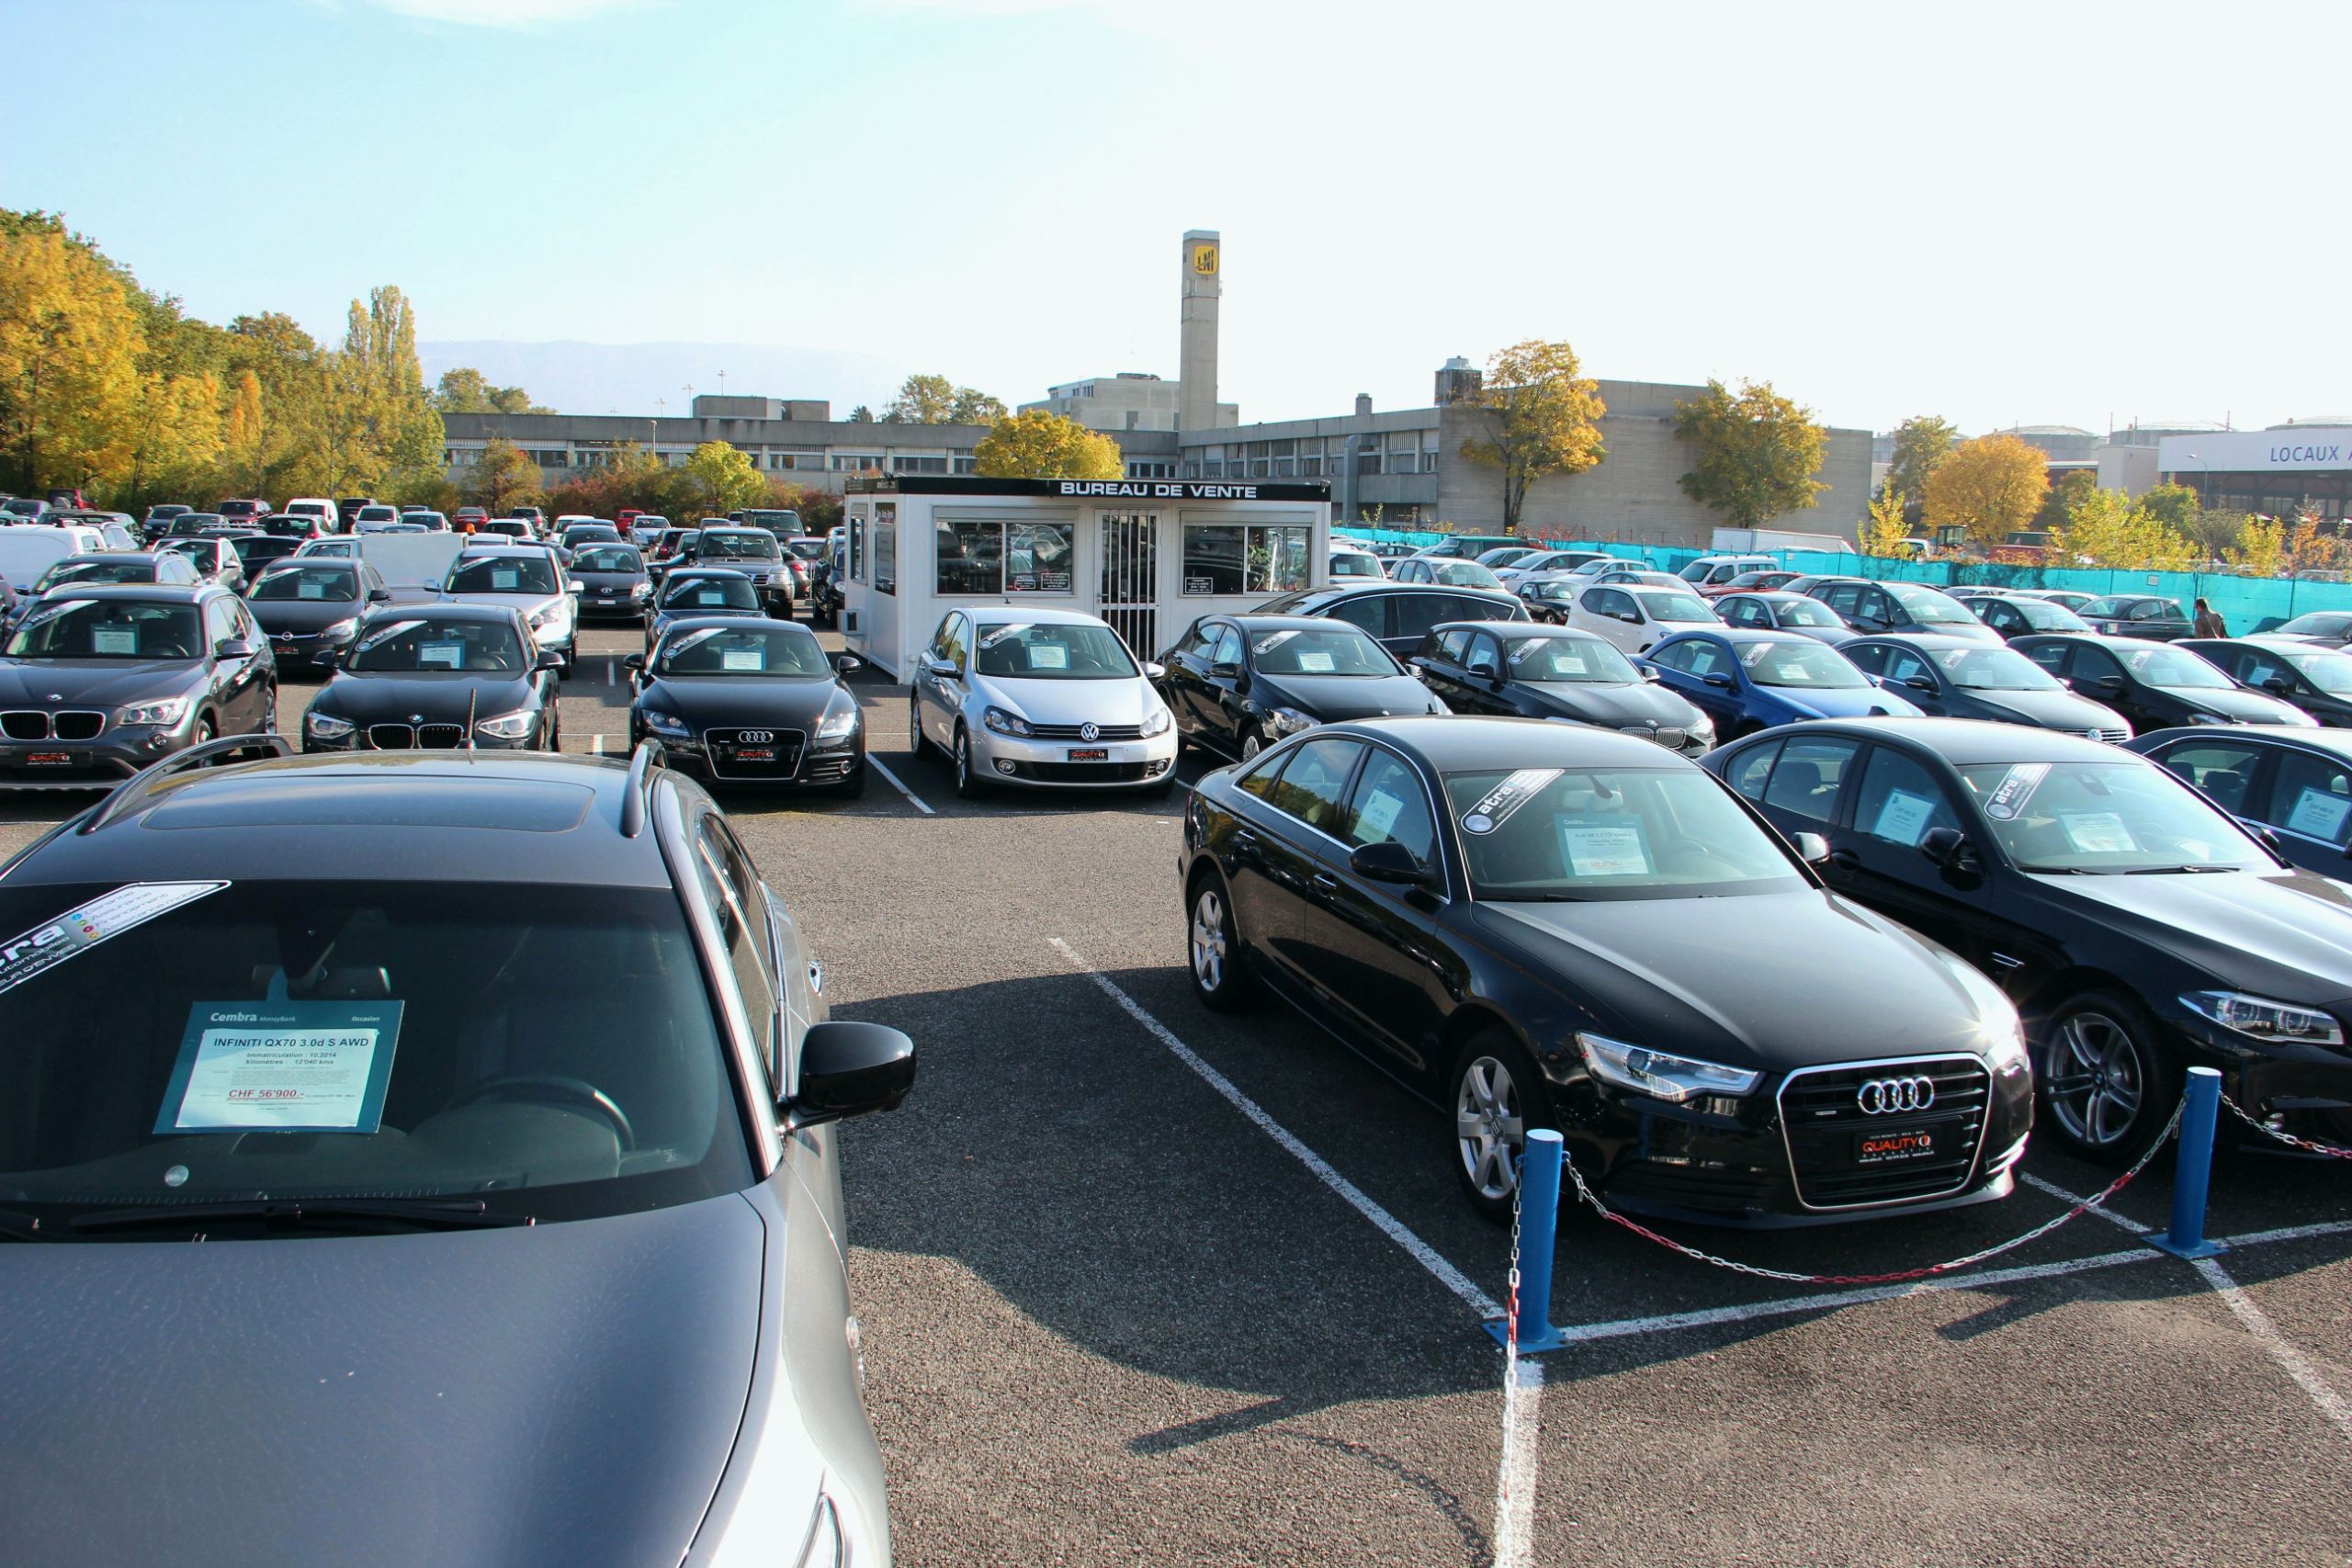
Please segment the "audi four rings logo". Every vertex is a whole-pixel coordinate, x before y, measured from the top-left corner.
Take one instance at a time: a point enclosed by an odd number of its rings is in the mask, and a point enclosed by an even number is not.
[[[774,742],[775,737],[773,732],[763,730],[745,730],[741,732],[739,739],[741,742],[748,744],[765,744]]]
[[[1091,742],[1098,739],[1100,734],[1099,727],[1095,723],[1088,722],[1080,726],[1079,733],[1080,739]]]
[[[1922,1111],[1932,1106],[1936,1097],[1934,1080],[1926,1076],[1875,1078],[1865,1081],[1859,1087],[1856,1097],[1858,1107],[1866,1116]]]

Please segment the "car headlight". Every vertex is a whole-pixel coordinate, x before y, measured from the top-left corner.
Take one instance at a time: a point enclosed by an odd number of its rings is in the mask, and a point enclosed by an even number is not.
[[[1703,1095],[1744,1096],[1760,1082],[1759,1073],[1663,1053],[1578,1031],[1575,1039],[1595,1077],[1618,1088],[1678,1103]]]
[[[325,740],[337,739],[351,736],[357,727],[352,722],[332,715],[313,711],[306,714],[304,722],[306,733],[311,738]]]
[[[1275,739],[1317,726],[1319,720],[1297,709],[1287,707],[1275,707],[1267,714],[1266,727]]]
[[[836,696],[820,719],[815,730],[815,737],[819,741],[835,740],[848,737],[855,730],[861,714],[854,701],[842,696]]]
[[[1024,718],[991,705],[984,712],[984,723],[987,728],[998,733],[1024,738],[1028,737],[1033,733],[1031,726]]]
[[[649,581],[639,581],[631,584],[628,592],[630,598],[645,598],[650,596],[650,585]]]
[[[1172,716],[1165,706],[1159,706],[1144,720],[1140,728],[1140,734],[1147,739],[1156,737],[1167,731],[1172,725]]]
[[[350,640],[356,634],[357,621],[356,617],[335,622],[325,627],[318,635],[321,644],[335,644]]]
[[[2027,1072],[2029,1062],[2021,1021],[2013,1012],[1998,1024],[1988,1030],[1984,1044],[1987,1066],[1998,1076],[2016,1077]]]
[[[2234,1032],[2254,1037],[2337,1046],[2344,1044],[2344,1035],[2336,1019],[2324,1011],[2235,992],[2206,991],[2180,995],[2180,1003],[2200,1016]]]
[[[515,711],[478,721],[475,727],[480,733],[499,739],[512,740],[523,739],[530,734],[535,716],[526,710]]]
[[[118,723],[126,726],[150,726],[168,728],[177,725],[187,714],[189,700],[181,696],[127,705],[119,711]]]
[[[1685,727],[1688,736],[1702,738],[1712,738],[1715,732],[1713,724],[1711,718],[1703,713],[1699,713],[1693,722]]]
[[[684,740],[691,738],[691,732],[688,727],[680,717],[662,709],[647,707],[640,709],[640,715],[647,728],[654,735],[667,739]]]

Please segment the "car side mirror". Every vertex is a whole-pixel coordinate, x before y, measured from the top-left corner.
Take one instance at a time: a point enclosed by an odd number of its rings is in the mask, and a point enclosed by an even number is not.
[[[1930,678],[1924,675],[1914,675],[1905,679],[1903,683],[1905,688],[1931,694],[1936,691],[1936,682]]]
[[[1141,666],[1144,677],[1148,680],[1156,682],[1164,679],[1166,672],[1164,665],[1156,661],[1145,661]]]
[[[392,596],[387,588],[379,587],[368,591],[368,599],[369,603],[389,603]]]
[[[1238,678],[1240,672],[1240,666],[1237,663],[1228,661],[1213,663],[1210,668],[1210,675],[1218,678]]]
[[[1498,673],[1491,661],[1482,660],[1469,665],[1467,673],[1474,678],[1492,679]]]
[[[1662,676],[1660,671],[1653,665],[1645,663],[1638,666],[1639,674],[1645,682],[1655,683],[1662,683]]]
[[[550,650],[546,650],[538,653],[534,665],[535,670],[543,671],[554,670],[560,671],[563,666],[563,659],[560,653]]]
[[[571,581],[566,584],[565,592],[573,596],[579,596],[584,592],[583,585],[577,581]]]
[[[1800,859],[1809,865],[1818,865],[1827,861],[1831,853],[1831,846],[1825,836],[1815,832],[1801,832],[1794,835],[1792,841]]]
[[[865,660],[854,653],[837,652],[831,656],[831,662],[837,674],[847,675],[864,668]]]
[[[314,663],[327,667],[332,667],[341,662],[345,650],[338,648],[321,648],[312,656]]]
[[[621,660],[622,667],[634,671],[640,671],[645,668],[646,660],[645,654],[641,653],[629,653]]]
[[[216,657],[222,660],[233,660],[250,658],[256,652],[256,646],[249,640],[242,638],[227,638],[215,643],[214,651]]]
[[[1437,874],[1402,844],[1391,840],[1357,847],[1350,856],[1350,872],[1363,880],[1415,886],[1435,886]]]
[[[2283,675],[2274,675],[2261,682],[2262,689],[2280,696],[2292,696],[2297,689],[2296,682],[2290,677]]]
[[[1926,832],[1917,845],[1920,854],[1949,873],[1969,869],[1973,852],[1966,835],[1958,829],[1947,826],[1932,828]]]
[[[785,1106],[788,1127],[793,1131],[842,1118],[896,1109],[913,1086],[917,1055],[912,1039],[899,1030],[866,1021],[830,1021],[810,1025],[800,1045],[797,1091]]]

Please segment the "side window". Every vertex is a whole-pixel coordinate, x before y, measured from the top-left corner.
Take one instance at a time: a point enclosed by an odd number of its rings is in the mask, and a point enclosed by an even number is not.
[[[1356,846],[1396,841],[1410,851],[1425,866],[1433,863],[1435,850],[1434,818],[1425,786],[1414,771],[1394,753],[1373,747],[1348,802],[1346,840]]]
[[[1728,650],[1710,638],[1694,638],[1681,645],[1683,655],[1680,668],[1690,674],[1702,680],[1713,674],[1727,672],[1732,669],[1733,660]]]
[[[702,889],[723,938],[735,986],[755,1034],[758,1049],[773,1077],[781,1078],[776,995],[767,969],[771,960],[768,916],[750,863],[718,815],[705,814],[695,836],[696,861]]]
[[[1886,653],[1884,673],[1898,683],[1906,682],[1916,677],[1923,677],[1933,682],[1936,679],[1934,671],[1928,660],[1912,650],[1905,649],[1891,649]]]
[[[2013,633],[2024,629],[2020,613],[2013,606],[1999,599],[1980,599],[1971,603],[1971,606],[1987,626],[2004,633]]]
[[[2071,671],[2075,679],[2091,681],[2122,677],[2122,666],[2104,649],[2086,645],[2078,645],[2074,650]]]
[[[1760,627],[1769,626],[1769,618],[1755,601],[1737,597],[1723,609],[1724,617],[1728,624],[1741,626]]]
[[[1271,803],[1273,799],[1275,787],[1284,759],[1278,754],[1262,758],[1238,779],[1238,787],[1243,791]]]
[[[1433,650],[1435,657],[1444,661],[1457,665],[1463,664],[1471,634],[1467,629],[1457,628],[1437,635]]]
[[[1214,642],[1214,628],[1204,621],[1197,621],[1189,628],[1181,640],[1176,651],[1181,654],[1204,659],[1208,657]]]
[[[2135,621],[2156,619],[2163,616],[2168,606],[2162,601],[2143,600],[2133,604],[2129,612],[2129,618]]]
[[[1410,635],[1424,635],[1433,621],[1424,621],[1416,630],[1391,633],[1389,605],[1398,595],[1381,593],[1373,593],[1343,600],[1333,606],[1329,613],[1330,616],[1356,626],[1376,638]]]
[[[945,660],[952,657],[950,651],[953,642],[953,630],[956,619],[956,615],[952,612],[942,618],[929,649],[935,658]]]
[[[1510,612],[1489,600],[1457,597],[1450,597],[1440,600],[1441,620],[1453,620],[1491,621],[1507,618]]]
[[[1487,672],[1500,672],[1504,667],[1499,647],[1495,637],[1491,634],[1478,633],[1470,639],[1467,663],[1474,669],[1482,668]]]
[[[1216,627],[1217,635],[1211,659],[1212,665],[1230,665],[1238,668],[1244,660],[1240,635],[1236,627],[1227,623]]]
[[[1860,745],[1856,741],[1823,739],[1790,740],[1774,769],[1764,796],[1765,804],[1824,823],[1833,819],[1840,788]]]
[[[1883,644],[1852,643],[1840,648],[1838,651],[1866,674],[1884,674],[1889,649]]]
[[[2346,844],[2348,829],[2352,829],[2352,776],[2340,761],[2298,750],[2289,750],[2280,754],[2277,780],[2270,793],[2270,806],[2265,816],[2274,826],[2293,833],[2339,847]]]
[[[1361,742],[1339,739],[1307,740],[1291,754],[1274,788],[1271,802],[1278,808],[1321,831],[1339,837],[1343,825],[1342,798],[1349,776],[1364,747]]]
[[[2260,687],[2272,679],[2284,676],[2292,683],[2293,674],[2280,662],[2260,653],[2239,649],[2221,653],[2216,660],[2233,677],[2249,685]]]
[[[2061,643],[2050,643],[2038,646],[2029,650],[2028,655],[2035,663],[2054,674],[2060,673],[2067,664],[2071,646]]]
[[[1731,764],[1727,772],[1728,780],[1736,791],[1752,801],[1759,801],[1763,798],[1768,779],[1782,748],[1781,743],[1775,741],[1758,746]]]
[[[233,602],[226,598],[215,598],[208,604],[205,615],[206,632],[208,644],[214,647],[237,636]]]
[[[1857,612],[1861,586],[1857,584],[1846,583],[1830,586],[1815,596],[1842,616],[1849,616]]]
[[[961,671],[967,667],[969,649],[972,639],[971,624],[967,616],[961,612],[951,613],[948,624],[949,649],[946,655]]]
[[[1670,642],[1655,649],[1646,656],[1650,663],[1659,668],[1679,672],[1690,672],[1696,651],[1704,645],[1695,640],[1678,642]]]
[[[2261,757],[2260,750],[2248,745],[2219,742],[2194,742],[2172,747],[2161,757],[2162,765],[2212,799],[2221,808],[2234,815],[2247,815],[2252,805],[2252,787]],[[2279,786],[2273,791],[2274,801],[2290,816],[2297,803],[2296,790],[2289,784],[2283,769]],[[2268,819],[2285,826],[2285,817],[2275,815]]]
[[[1434,626],[1449,620],[1484,618],[1476,615],[1457,615],[1455,603],[1448,596],[1427,592],[1404,592],[1386,596],[1389,606],[1390,629],[1385,635],[1390,638],[1422,637]]]
[[[1871,837],[1908,847],[1917,847],[1932,829],[1960,827],[1960,820],[1947,795],[1918,761],[1882,745],[1874,748],[1863,773],[1854,819],[1856,829]]]

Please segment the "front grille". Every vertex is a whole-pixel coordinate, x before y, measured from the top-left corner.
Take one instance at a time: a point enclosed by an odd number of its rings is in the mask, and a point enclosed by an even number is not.
[[[105,713],[89,711],[63,711],[55,715],[53,728],[55,737],[62,740],[87,740],[96,739],[103,732],[106,721]]]
[[[1029,739],[1057,741],[1082,741],[1081,726],[1031,724]],[[1142,739],[1141,725],[1105,725],[1097,727],[1096,740],[1102,742],[1136,740]]]
[[[368,728],[367,734],[369,745],[375,749],[388,750],[415,749],[415,731],[413,726],[402,724],[379,724]]]
[[[806,739],[805,731],[781,729],[753,732],[772,735],[773,740],[749,743],[774,751],[773,761],[742,761],[737,754],[745,744],[743,728],[705,729],[702,736],[713,778],[775,781],[790,779],[797,773]]]
[[[13,740],[39,740],[51,739],[51,716],[45,712],[24,710],[0,711],[0,734]]]
[[[1984,1138],[1992,1077],[1973,1056],[1914,1058],[1803,1070],[1785,1078],[1777,1097],[1797,1197],[1809,1209],[1837,1209],[1936,1198],[1962,1190],[1974,1173]],[[1869,1115],[1860,1111],[1856,1095],[1870,1078],[1928,1077],[1934,1083],[1935,1100],[1926,1111]],[[1928,1158],[1878,1165],[1860,1164],[1854,1147],[1859,1134],[1931,1129],[1945,1145]]]
[[[2131,739],[2131,732],[2128,728],[2115,729],[2086,728],[2079,733],[2085,738],[2112,744],[2120,744]]]
[[[1686,731],[1679,728],[1666,727],[1623,726],[1621,732],[1653,740],[1665,747],[1679,750],[1687,740]]]
[[[420,726],[417,744],[423,749],[454,750],[459,747],[465,739],[465,726],[455,724],[438,723]]]
[[[1028,762],[1018,764],[1023,774],[1041,782],[1104,784],[1142,782],[1148,775],[1147,770],[1151,764],[1139,761],[1126,762]]]

